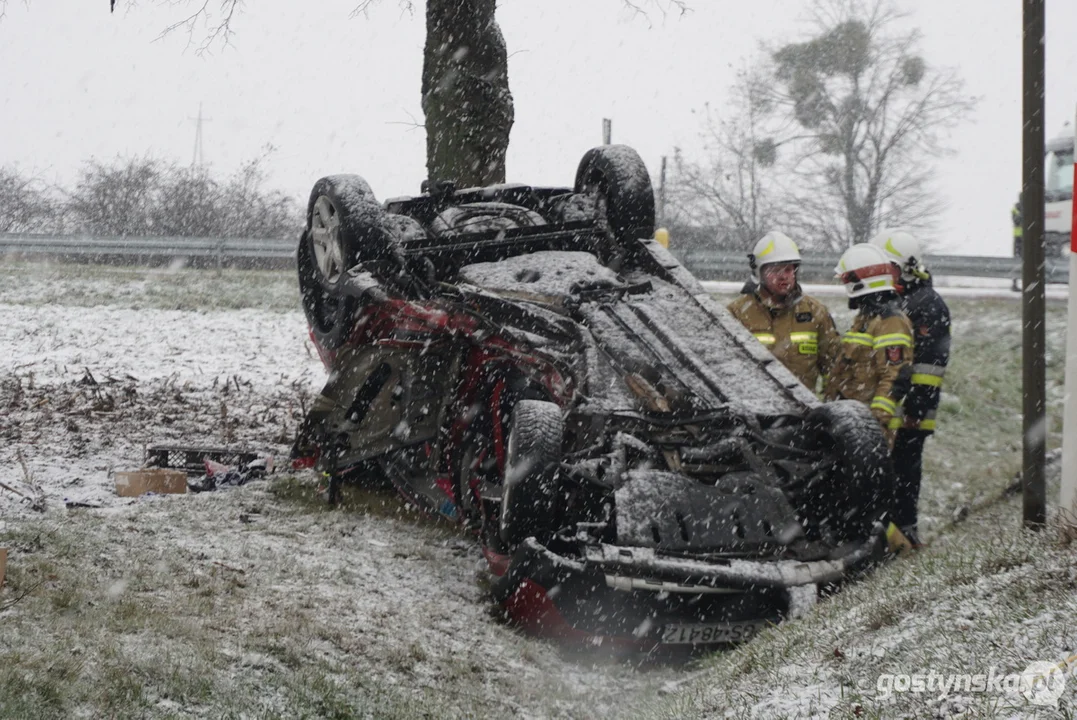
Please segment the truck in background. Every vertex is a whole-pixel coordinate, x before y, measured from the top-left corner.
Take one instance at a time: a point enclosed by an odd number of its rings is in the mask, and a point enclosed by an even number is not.
[[[1074,181],[1074,139],[1073,128],[1067,124],[1061,135],[1047,141],[1045,151],[1045,223],[1044,252],[1045,258],[1066,257],[1070,246]],[[1023,248],[1022,225],[1022,209],[1020,196],[1012,211],[1014,227],[1014,257],[1021,257]]]

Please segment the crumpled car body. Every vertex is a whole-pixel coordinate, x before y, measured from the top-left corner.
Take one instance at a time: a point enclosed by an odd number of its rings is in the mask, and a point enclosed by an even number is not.
[[[654,237],[653,193],[644,165],[629,147],[603,145],[584,156],[571,189],[507,185],[459,190],[443,183],[418,196],[378,203],[360,177],[331,176],[316,183],[297,255],[301,290],[314,342],[330,374],[297,436],[292,456],[329,474],[331,501],[349,475],[383,472],[411,503],[473,529],[490,564],[493,597],[516,623],[540,635],[650,647],[665,645],[703,646],[742,641],[790,612],[790,596],[847,579],[878,558],[886,545],[879,520],[886,505],[886,442],[866,407],[848,401],[823,405],[721,307]]]

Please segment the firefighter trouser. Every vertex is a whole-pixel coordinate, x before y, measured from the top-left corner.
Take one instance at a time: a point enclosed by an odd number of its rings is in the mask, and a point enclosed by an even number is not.
[[[894,472],[894,508],[892,521],[900,527],[916,526],[918,517],[917,509],[922,477],[922,459],[925,440],[931,433],[930,431],[902,428],[897,431],[892,454],[892,461]]]

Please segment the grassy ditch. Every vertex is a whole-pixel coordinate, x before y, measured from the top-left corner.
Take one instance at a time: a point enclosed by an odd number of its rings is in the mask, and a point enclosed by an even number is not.
[[[18,559],[9,569],[8,585],[0,602],[0,717],[22,718],[79,717],[307,717],[330,718],[377,717],[407,718],[440,716],[436,703],[364,672],[364,664],[348,661],[348,654],[363,652],[329,609],[346,601],[345,589],[356,577],[344,566],[329,569],[323,561],[304,558],[332,533],[347,531],[347,524],[311,530],[310,511],[255,490],[218,498],[161,499],[109,514],[88,511],[10,526],[0,537]],[[409,662],[405,651],[398,662]]]
[[[886,692],[885,677],[933,672],[940,675],[1019,672],[1034,660],[1058,661],[1077,651],[1077,548],[1052,531],[1032,535],[1020,530],[1020,500],[1003,494],[1020,465],[1020,305],[1002,300],[953,301],[954,351],[936,436],[927,444],[921,509],[927,550],[889,565],[822,602],[804,617],[768,630],[751,643],[702,659],[689,668],[642,670],[622,662],[569,659],[548,644],[521,636],[492,619],[475,575],[483,563],[471,541],[446,524],[423,518],[382,487],[347,486],[341,510],[327,510],[314,477],[290,477],[209,495],[154,499],[103,510],[64,511],[0,524],[0,544],[12,549],[7,583],[0,593],[0,717],[584,717],[701,718],[706,717],[833,718],[1075,716],[1077,682],[1072,675],[1060,710],[1036,711],[1014,695],[985,692]],[[220,310],[251,307],[291,312],[300,310],[292,274],[16,265],[0,264],[0,303],[92,305]],[[1048,310],[1048,445],[1060,443],[1064,309],[1052,303]]]
[[[349,487],[341,507],[330,511],[318,495],[316,477],[250,485],[213,494],[149,499],[110,510],[79,510],[10,524],[0,534],[0,544],[12,548],[8,581],[0,601],[0,717],[461,718],[507,716],[581,718],[612,715],[630,698],[648,697],[679,672],[676,668],[647,672],[601,655],[567,659],[555,646],[522,635],[495,618],[477,577],[483,562],[474,543],[450,525],[414,515],[399,499],[376,488]]]

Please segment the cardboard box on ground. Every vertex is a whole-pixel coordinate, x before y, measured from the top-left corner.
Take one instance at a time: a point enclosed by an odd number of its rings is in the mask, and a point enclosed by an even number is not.
[[[183,470],[161,469],[140,469],[142,470],[115,473],[116,489],[117,495],[123,497],[136,497],[147,493],[170,494],[181,494],[187,492],[187,475]]]

